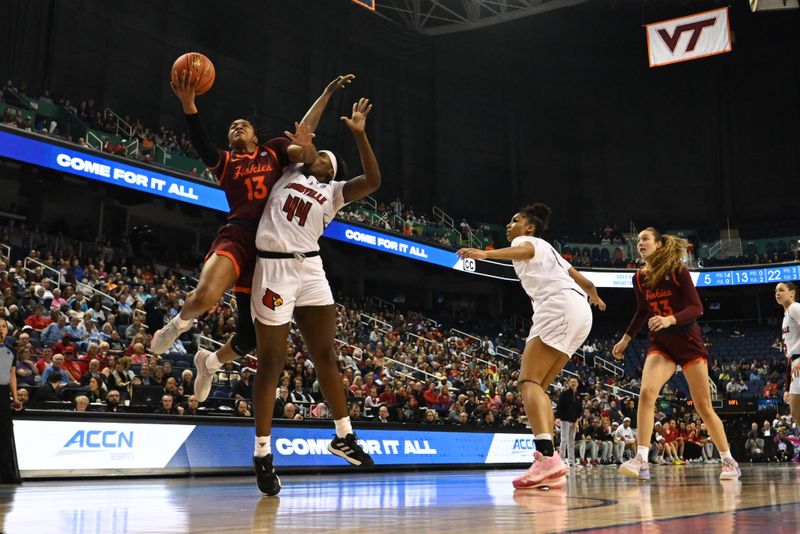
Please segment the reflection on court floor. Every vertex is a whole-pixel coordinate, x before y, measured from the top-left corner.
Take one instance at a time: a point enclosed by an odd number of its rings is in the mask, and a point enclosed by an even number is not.
[[[508,532],[615,531],[739,533],[769,527],[770,532],[797,532],[800,528],[800,476],[788,465],[747,465],[741,481],[719,482],[717,466],[669,466],[653,468],[653,480],[646,484],[619,477],[611,466],[584,470],[571,474],[566,488],[548,491],[514,491],[511,485],[514,471],[459,471],[364,475],[284,476],[280,498],[261,497],[249,477],[217,478],[31,482],[19,487],[0,486],[0,523],[6,533],[52,533],[91,534],[149,532],[328,532],[367,529],[371,532]]]

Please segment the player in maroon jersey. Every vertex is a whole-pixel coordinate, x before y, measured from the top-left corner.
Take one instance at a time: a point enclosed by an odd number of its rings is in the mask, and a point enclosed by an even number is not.
[[[194,148],[202,160],[214,173],[228,200],[230,211],[226,224],[220,228],[210,248],[203,266],[197,288],[188,294],[180,313],[152,337],[151,350],[157,354],[165,353],[180,335],[191,327],[192,320],[208,311],[233,285],[237,300],[238,313],[237,332],[222,350],[244,356],[256,347],[255,333],[250,313],[249,297],[255,259],[255,233],[271,188],[281,175],[284,166],[291,163],[314,163],[308,159],[316,156],[316,152],[310,155],[305,147],[292,143],[295,135],[285,131],[286,138],[276,138],[262,143],[252,123],[244,119],[233,120],[228,131],[229,150],[220,150],[211,143],[200,120],[195,100],[195,91],[198,81],[192,82],[187,71],[181,73],[173,72],[171,86],[181,103],[189,126],[190,138]],[[338,76],[329,84],[296,127],[298,132],[313,135],[322,113],[335,90],[350,84],[354,75]],[[204,400],[210,391],[212,372],[205,366],[199,369],[194,391],[199,400]],[[202,348],[198,353],[203,362],[214,362],[218,354],[206,354]]]
[[[689,386],[691,397],[698,413],[704,422],[723,459],[720,479],[736,479],[741,475],[738,465],[731,455],[722,422],[714,411],[711,402],[707,361],[708,355],[697,320],[703,312],[703,307],[688,270],[683,266],[682,259],[686,253],[687,242],[674,236],[663,235],[651,226],[639,233],[638,249],[646,265],[634,273],[633,282],[637,305],[637,311],[622,339],[613,347],[613,355],[620,360],[630,341],[647,321],[649,327],[648,346],[642,377],[637,419],[639,442],[636,456],[620,466],[620,474],[640,479],[649,479],[648,450],[654,422],[655,402],[662,388],[680,365]]]

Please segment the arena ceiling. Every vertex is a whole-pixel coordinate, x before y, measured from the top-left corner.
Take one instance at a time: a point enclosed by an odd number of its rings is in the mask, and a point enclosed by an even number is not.
[[[587,2],[589,0],[377,0],[376,14],[425,35],[437,35],[465,31],[488,26]]]

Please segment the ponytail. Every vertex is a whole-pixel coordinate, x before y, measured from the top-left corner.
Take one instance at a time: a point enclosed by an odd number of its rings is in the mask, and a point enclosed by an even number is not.
[[[678,272],[683,268],[683,259],[687,252],[688,242],[681,238],[671,235],[666,234],[662,235],[659,231],[652,227],[647,227],[642,232],[650,232],[654,237],[654,241],[662,245],[646,259],[646,270],[647,276],[645,285],[651,288],[654,287],[671,274],[673,275]]]
[[[534,225],[534,237],[540,237],[548,227],[552,211],[550,207],[542,203],[535,203],[520,210],[520,213]]]

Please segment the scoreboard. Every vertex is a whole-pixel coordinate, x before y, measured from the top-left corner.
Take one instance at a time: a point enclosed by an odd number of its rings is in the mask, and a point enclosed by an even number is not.
[[[749,268],[693,272],[693,278],[697,275],[694,283],[698,287],[728,286],[762,284],[776,284],[780,282],[800,280],[800,264],[792,265],[777,265],[760,268]]]

